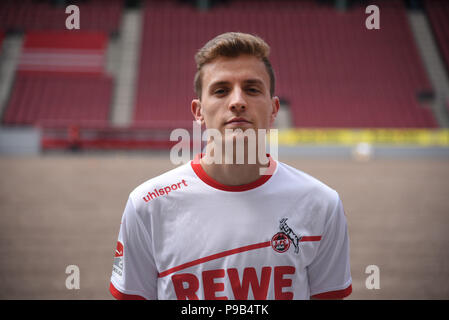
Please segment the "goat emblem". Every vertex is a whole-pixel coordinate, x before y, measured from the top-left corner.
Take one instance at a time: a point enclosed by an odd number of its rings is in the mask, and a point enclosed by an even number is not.
[[[276,235],[278,235],[281,233],[285,235],[289,242],[290,243],[291,242],[295,248],[295,253],[298,254],[299,250],[299,241],[300,243],[302,237],[296,235],[294,231],[286,224],[287,218],[280,219],[280,223],[279,227],[281,232]],[[288,245],[287,250],[289,246],[290,245]],[[287,251],[285,250],[286,251],[281,251],[283,252]]]

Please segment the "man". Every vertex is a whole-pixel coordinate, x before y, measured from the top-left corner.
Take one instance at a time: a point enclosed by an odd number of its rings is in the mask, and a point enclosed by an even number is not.
[[[198,98],[192,101],[191,108],[196,121],[223,134],[224,139],[209,139],[206,154],[197,155],[196,160],[147,181],[131,192],[123,215],[109,291],[118,299],[297,299],[322,298],[344,298],[352,291],[349,258],[349,242],[345,215],[338,193],[310,176],[270,157],[251,162],[250,142],[243,135],[252,130],[269,129],[276,117],[279,107],[279,99],[274,96],[274,74],[268,59],[269,47],[260,37],[241,33],[225,33],[209,41],[196,55],[197,69],[195,88]],[[239,139],[244,139],[243,164],[238,164],[234,153],[231,162],[215,161],[219,147]],[[236,150],[235,145],[221,154],[223,160],[229,159],[229,150]]]

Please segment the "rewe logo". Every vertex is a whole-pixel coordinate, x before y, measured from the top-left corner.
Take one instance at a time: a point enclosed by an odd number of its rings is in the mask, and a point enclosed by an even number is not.
[[[292,280],[290,275],[295,274],[296,269],[292,266],[281,266],[271,267],[267,266],[262,268],[258,273],[254,267],[244,268],[243,272],[240,276],[237,268],[211,270],[203,271],[201,275],[201,283],[195,274],[187,273],[173,275],[171,279],[178,300],[200,300],[197,294],[201,286],[206,300],[228,300],[227,296],[217,294],[226,290],[229,285],[234,297],[228,297],[237,300],[247,300],[251,288],[254,299],[259,300],[266,300],[271,280],[273,277],[274,291],[274,298],[277,300],[293,300],[294,293],[285,289],[292,287]],[[257,274],[261,275],[259,280]]]

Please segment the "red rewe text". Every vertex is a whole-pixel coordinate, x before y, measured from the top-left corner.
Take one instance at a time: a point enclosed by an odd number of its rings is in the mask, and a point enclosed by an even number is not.
[[[190,273],[176,274],[171,277],[175,292],[178,300],[199,300],[197,293],[200,288],[200,280],[202,285],[205,300],[228,300],[227,296],[218,296],[215,294],[225,291],[225,277],[229,277],[228,278],[235,300],[248,300],[250,286],[255,300],[266,300],[268,292],[271,277],[274,276],[274,298],[277,300],[293,300],[293,292],[284,289],[291,287],[293,281],[285,276],[295,274],[295,267],[291,266],[277,266],[273,268],[268,266],[262,268],[259,279],[255,268],[251,267],[245,268],[240,278],[237,268],[209,270],[202,272],[201,279],[198,279],[196,275]]]
[[[165,188],[156,189],[155,188],[153,192],[147,192],[149,193],[145,196],[143,197],[143,201],[148,202],[160,196],[166,195],[172,191],[179,189],[181,189],[183,185],[188,186],[185,180],[184,179],[180,181],[182,182],[175,183],[170,186],[163,187]]]

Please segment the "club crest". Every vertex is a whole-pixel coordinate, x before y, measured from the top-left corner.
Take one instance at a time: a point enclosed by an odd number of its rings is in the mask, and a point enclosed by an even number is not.
[[[273,249],[277,252],[281,253],[285,252],[289,249],[291,244],[293,244],[295,253],[298,254],[299,250],[299,243],[302,237],[296,235],[294,231],[286,224],[287,218],[284,218],[280,220],[279,229],[281,230],[273,236],[271,240],[271,245]]]

